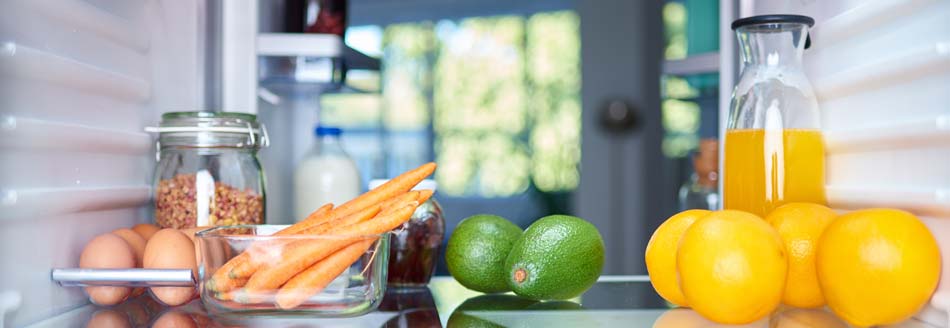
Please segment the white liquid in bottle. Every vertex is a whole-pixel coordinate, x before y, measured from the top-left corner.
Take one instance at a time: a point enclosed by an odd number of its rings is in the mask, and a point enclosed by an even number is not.
[[[339,138],[341,131],[335,128],[317,127],[316,132],[318,140],[315,149],[303,159],[296,169],[294,178],[295,206],[294,217],[297,222],[304,219],[315,210],[327,203],[333,203],[335,208],[359,195],[361,185],[359,172],[354,162],[345,152],[340,145]]]

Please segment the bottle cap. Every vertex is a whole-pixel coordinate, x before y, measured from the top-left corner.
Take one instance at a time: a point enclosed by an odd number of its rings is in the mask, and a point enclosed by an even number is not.
[[[742,18],[736,20],[732,22],[731,27],[734,30],[740,27],[750,25],[770,24],[791,23],[798,23],[808,25],[806,26],[811,27],[816,23],[812,17],[801,15],[787,15],[771,14],[769,15],[761,15]]]
[[[339,136],[342,134],[342,130],[340,128],[328,126],[317,126],[314,130],[315,135],[318,136]]]
[[[734,30],[744,26],[770,24],[793,23],[803,24],[809,27],[813,27],[815,23],[814,19],[810,16],[782,14],[771,14],[769,15],[761,15],[742,18],[733,21],[731,25],[731,29]],[[811,44],[810,33],[808,33],[805,40],[804,49],[809,49]]]

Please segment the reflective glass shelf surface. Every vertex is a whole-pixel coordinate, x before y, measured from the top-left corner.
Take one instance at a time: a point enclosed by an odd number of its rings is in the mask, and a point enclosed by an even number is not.
[[[485,295],[466,289],[450,277],[435,277],[427,288],[411,289],[389,289],[378,310],[360,317],[326,319],[306,318],[210,318],[197,300],[183,306],[172,308],[163,307],[146,294],[111,308],[87,305],[38,326],[60,327],[69,326],[79,327],[94,326],[98,319],[127,320],[127,327],[163,327],[167,324],[182,327],[451,327],[659,327],[848,327],[845,323],[826,310],[809,310],[781,308],[770,316],[752,324],[737,326],[718,325],[704,319],[694,311],[687,309],[673,309],[657,295],[645,276],[605,276],[589,290],[578,298],[565,301],[536,302],[508,294]],[[889,327],[939,327],[913,319]]]

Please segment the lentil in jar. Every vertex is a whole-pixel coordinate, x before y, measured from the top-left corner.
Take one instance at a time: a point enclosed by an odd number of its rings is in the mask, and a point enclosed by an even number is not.
[[[169,179],[160,180],[156,189],[155,204],[155,213],[156,223],[163,228],[173,228],[177,229],[195,227],[199,225],[217,226],[247,224],[262,224],[264,216],[264,198],[252,190],[241,190],[224,183],[214,181],[213,193],[207,192],[210,199],[199,201],[197,174],[179,174]],[[199,213],[207,215],[207,222],[198,222]],[[206,205],[207,209],[199,208],[199,204]]]

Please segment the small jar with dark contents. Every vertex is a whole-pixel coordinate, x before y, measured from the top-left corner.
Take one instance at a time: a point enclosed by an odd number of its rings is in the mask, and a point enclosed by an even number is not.
[[[434,273],[441,245],[444,237],[445,227],[443,212],[438,202],[433,197],[417,207],[410,220],[404,223],[402,227],[395,229],[390,239],[390,251],[388,271],[388,286],[398,288],[422,287],[427,285]],[[423,180],[413,190],[436,190],[437,185],[434,180]],[[389,180],[372,180],[370,184],[370,190]]]

